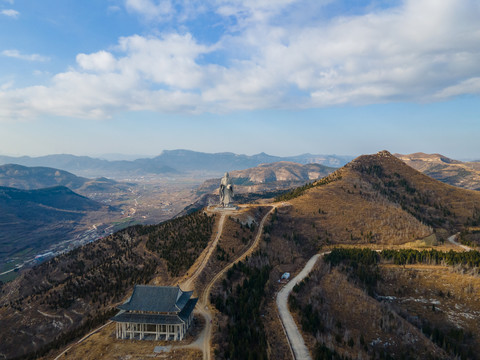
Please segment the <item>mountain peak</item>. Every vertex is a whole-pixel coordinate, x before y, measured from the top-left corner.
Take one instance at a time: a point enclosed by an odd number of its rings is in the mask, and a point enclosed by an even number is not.
[[[393,156],[390,152],[386,150],[378,151],[376,155],[380,157],[391,157]]]
[[[357,170],[361,169],[365,167],[369,167],[374,165],[379,166],[384,166],[386,165],[395,167],[400,166],[400,167],[405,166],[405,163],[398,158],[393,155],[387,150],[383,150],[376,153],[377,154],[362,155],[351,161],[346,167]]]

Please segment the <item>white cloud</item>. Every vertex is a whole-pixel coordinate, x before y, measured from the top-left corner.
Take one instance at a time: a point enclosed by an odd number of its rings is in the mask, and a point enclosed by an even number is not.
[[[0,90],[4,91],[9,89],[13,87],[14,83],[12,80],[10,81],[9,81],[0,85]]]
[[[170,0],[125,0],[126,8],[130,11],[138,13],[144,17],[149,20],[164,20],[172,15],[173,7]]]
[[[99,51],[99,52],[87,55],[88,54],[78,54],[76,58],[77,63],[84,69],[86,70],[101,71],[105,72],[107,71],[111,71],[115,70],[116,65],[116,61],[112,54],[108,52],[104,51]]]
[[[445,88],[438,92],[434,97],[441,99],[449,98],[455,96],[467,94],[480,94],[480,77],[475,77],[463,81],[458,84],[453,85]]]
[[[10,57],[29,61],[37,61],[42,62],[47,61],[50,59],[48,57],[37,54],[23,54],[17,50],[15,49],[8,49],[10,50],[5,50],[1,52],[1,56],[2,55],[6,57]]]
[[[214,10],[225,15],[241,17],[249,26],[236,25],[235,32],[228,29],[218,42],[212,45],[201,44],[189,31],[164,33],[158,36],[144,36],[136,35],[120,38],[118,44],[109,50],[76,55],[77,67],[53,76],[50,85],[16,89],[8,88],[0,91],[0,116],[20,117],[41,114],[103,118],[124,110],[147,110],[163,112],[225,112],[242,109],[318,107],[342,104],[364,104],[397,101],[436,101],[463,94],[478,94],[480,90],[480,24],[480,3],[475,0],[407,0],[400,6],[353,16],[346,16],[314,22],[282,22],[282,14],[288,12],[290,6],[301,7],[311,0],[253,1],[222,0]],[[169,2],[155,2],[147,0],[126,0],[130,9],[145,15],[149,13],[167,17],[173,11]],[[32,55],[26,55],[11,50],[5,55],[33,60]],[[208,59],[223,58],[216,63]]]
[[[21,14],[19,12],[13,9],[5,9],[0,11],[0,14],[10,17],[15,18],[19,18],[17,17]]]

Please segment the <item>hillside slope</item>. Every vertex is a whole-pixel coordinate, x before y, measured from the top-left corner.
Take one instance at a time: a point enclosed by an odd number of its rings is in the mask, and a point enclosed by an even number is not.
[[[410,166],[423,173],[432,177],[433,178],[448,184],[468,189],[476,190],[480,190],[480,162],[464,162],[451,159],[440,154],[413,153],[408,155],[396,154],[394,155],[396,156]]]
[[[14,164],[7,164],[5,165],[0,165],[0,186],[18,188],[18,189],[29,190],[59,186],[63,186],[87,196],[97,192],[110,193],[127,191],[128,186],[132,186],[135,184],[121,183],[105,178],[90,179],[77,176],[69,172],[55,168],[45,167],[30,167]]]
[[[9,358],[19,357],[35,358],[76,338],[95,326],[104,322],[116,312],[115,305],[124,300],[135,284],[149,283],[155,276],[166,285],[177,276],[182,276],[194,262],[209,241],[213,231],[214,218],[199,212],[188,216],[152,226],[134,226],[56,257],[21,274],[19,278],[1,287],[0,306],[0,316],[2,323],[0,330],[0,353]]]
[[[84,219],[88,216],[101,213],[106,214],[113,211],[113,209],[75,193],[66,187],[58,186],[37,190],[23,190],[5,187],[0,187],[0,263],[21,253],[23,257],[27,253],[33,254],[39,251],[47,249],[50,245],[71,238],[76,230],[80,229]]]
[[[229,174],[235,186],[235,193],[239,194],[276,191],[289,189],[293,187],[300,186],[310,181],[319,179],[335,171],[337,169],[319,164],[303,164],[287,161],[281,161],[277,162],[263,164],[243,170],[239,170],[231,171]],[[219,188],[220,178],[206,180],[202,185],[197,188],[197,194],[214,192]]]
[[[284,215],[281,235],[285,231],[299,237],[319,245],[333,243],[352,243],[399,244],[423,238],[436,232],[443,233],[452,233],[462,230],[465,226],[480,223],[480,193],[451,186],[435,180],[415,170],[388,152],[384,151],[373,155],[361,156],[327,177],[317,182],[310,188],[288,194],[281,198],[288,200],[291,204],[290,210]]]

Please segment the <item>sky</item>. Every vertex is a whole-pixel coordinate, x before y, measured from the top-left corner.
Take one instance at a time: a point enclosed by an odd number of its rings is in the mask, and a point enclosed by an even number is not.
[[[439,153],[458,159],[480,159],[480,2],[476,0],[185,0],[0,0],[0,154],[37,156],[59,153],[94,155],[117,153],[155,155],[166,149],[188,149],[207,152],[266,153],[283,156],[305,153],[357,155],[386,150],[401,153]]]

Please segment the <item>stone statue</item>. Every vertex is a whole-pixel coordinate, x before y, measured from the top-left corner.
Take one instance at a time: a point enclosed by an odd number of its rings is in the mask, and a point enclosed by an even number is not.
[[[228,172],[226,172],[224,176],[221,180],[219,191],[220,197],[220,205],[224,207],[231,207],[233,201],[234,193],[234,189],[233,184],[229,176]]]

